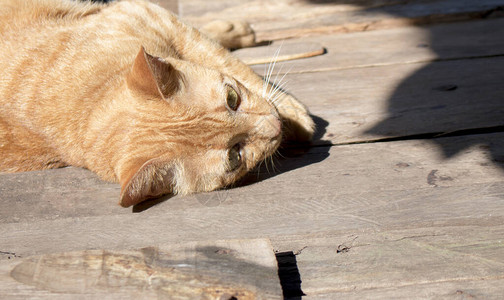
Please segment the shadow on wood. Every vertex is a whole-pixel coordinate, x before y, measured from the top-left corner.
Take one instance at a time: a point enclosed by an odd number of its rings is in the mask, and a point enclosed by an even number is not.
[[[388,116],[365,133],[387,137],[398,137],[433,133],[433,129],[440,128],[434,132],[442,135],[460,131],[459,135],[463,135],[465,130],[467,136],[476,134],[475,128],[483,133],[501,132],[504,124],[504,86],[500,83],[504,82],[504,58],[482,54],[481,56],[438,59],[419,69],[401,82],[393,92],[388,100]],[[447,2],[435,4],[425,3],[411,4],[407,7],[400,3],[376,1],[322,0],[305,0],[313,4],[349,4],[363,6],[363,12],[373,13],[380,12],[402,18],[411,19],[411,23],[416,25],[429,24],[429,19],[436,19],[436,15],[422,16],[422,11],[443,11],[442,6],[451,4]],[[465,44],[447,44],[445,40],[458,41],[467,33],[455,27],[424,27],[430,37],[430,43],[416,45],[418,47],[427,48],[440,57],[450,57],[449,52],[456,48],[469,47]],[[492,161],[504,168],[504,159],[495,145],[481,142],[473,137],[467,139],[467,143],[461,143],[456,147],[445,143],[446,139],[431,139],[441,150],[445,158],[450,158],[476,145],[481,145],[487,149]],[[474,19],[482,19],[502,17],[502,5],[495,4],[495,8],[483,11],[471,10],[453,1],[453,19],[447,18],[446,21],[454,21],[458,15]],[[483,1],[477,5],[490,6],[495,2]],[[487,32],[492,33],[494,29],[490,27]]]
[[[283,292],[284,299],[293,300],[302,299],[302,296],[306,296],[302,290],[301,287],[302,280],[299,271],[295,254],[291,251],[285,252],[276,253],[276,256],[278,264],[278,272]]]

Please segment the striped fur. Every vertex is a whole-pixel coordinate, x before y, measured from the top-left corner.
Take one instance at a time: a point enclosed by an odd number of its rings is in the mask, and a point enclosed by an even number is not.
[[[88,168],[104,179],[122,183],[121,205],[126,206],[167,193],[187,193],[213,190],[231,184],[277,149],[281,138],[281,123],[298,124],[293,135],[301,139],[311,139],[313,124],[304,106],[285,93],[274,104],[263,96],[263,81],[241,62],[230,55],[227,50],[181,22],[171,13],[149,2],[137,0],[120,1],[109,4],[85,3],[67,0],[1,0],[0,5],[0,128],[0,171],[13,172],[43,169],[72,165]],[[233,87],[243,100],[236,112],[225,106],[229,87]],[[229,170],[229,150],[238,143],[242,162],[236,170]]]

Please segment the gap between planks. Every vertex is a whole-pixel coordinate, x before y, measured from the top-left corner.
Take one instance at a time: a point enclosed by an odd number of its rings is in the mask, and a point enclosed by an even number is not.
[[[377,63],[366,65],[333,67],[327,68],[310,69],[310,70],[289,71],[285,72],[281,71],[275,72],[273,69],[272,75],[277,75],[277,76],[301,74],[320,73],[336,71],[340,71],[356,69],[362,69],[382,67],[386,67],[404,65],[410,65],[432,63],[439,62],[460,61],[477,59],[494,58],[504,57],[504,54],[497,54],[495,55],[490,55],[470,56],[454,58],[435,58],[422,60],[406,61],[399,62]],[[325,54],[319,51],[312,53],[305,56],[292,58],[293,57],[286,57],[276,61],[279,62],[286,62],[302,58],[307,58]],[[244,61],[250,65],[262,65],[269,64],[265,61],[272,60],[272,58],[261,57],[256,60]]]

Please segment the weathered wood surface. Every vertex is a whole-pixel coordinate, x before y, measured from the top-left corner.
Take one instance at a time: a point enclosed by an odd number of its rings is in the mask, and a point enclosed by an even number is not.
[[[153,246],[167,252],[168,245],[211,243],[206,241],[237,239],[270,239],[276,251],[296,251],[305,299],[475,298],[498,299],[504,294],[504,252],[502,241],[504,234],[504,123],[503,81],[504,68],[503,19],[489,19],[424,27],[406,27],[346,34],[326,34],[336,28],[352,30],[377,29],[387,24],[398,25],[498,16],[498,10],[491,12],[502,1],[405,1],[379,0],[349,1],[289,1],[268,2],[257,19],[253,9],[259,0],[216,1],[182,0],[179,12],[189,20],[201,21],[218,15],[238,18],[245,10],[260,36],[276,38],[292,30],[298,34],[325,34],[286,41],[282,47],[289,49],[291,43],[316,43],[328,51],[321,56],[277,64],[277,71],[290,71],[286,88],[309,106],[318,123],[317,146],[298,156],[292,148],[276,161],[276,169],[269,167],[249,175],[237,188],[192,196],[166,198],[130,210],[118,207],[119,185],[103,182],[86,170],[69,168],[39,172],[0,175],[0,298],[16,298],[75,299],[67,293],[57,294],[18,283],[5,274],[29,255],[47,255],[64,252],[103,249],[118,253]],[[271,256],[271,252],[245,245],[240,250],[256,262]],[[123,299],[124,293],[115,294],[99,291],[92,295],[78,295],[83,299],[102,297]],[[220,271],[227,263],[211,263],[210,269]],[[454,131],[461,136],[445,137],[435,135]],[[390,142],[367,142],[389,137],[398,139]],[[252,284],[252,289],[267,283],[259,281]],[[417,134],[418,139],[400,140]],[[189,257],[196,252],[182,252]],[[256,66],[260,73],[265,66]]]
[[[277,63],[275,70],[282,72],[276,78],[281,78],[283,73],[288,71],[286,89],[308,105],[312,113],[321,118],[319,125],[329,122],[321,139],[336,144],[429,133],[441,133],[467,129],[504,126],[504,84],[504,59],[500,56],[504,55],[504,19],[492,20],[440,25],[423,28],[408,27],[404,28],[335,36],[306,38],[309,42],[318,42],[327,49],[327,54],[302,60]],[[254,69],[262,75],[265,71],[265,66],[258,66]],[[290,48],[289,40],[281,48]],[[275,47],[270,46],[273,55]]]
[[[25,258],[12,257],[10,262],[0,261],[0,293],[3,299],[24,299],[28,297],[37,297],[37,299],[209,299],[282,299],[282,292],[277,273],[277,264],[270,241],[263,240],[245,240],[198,242],[182,244],[175,244],[124,251],[92,250],[49,254]]]
[[[247,0],[233,1],[226,0],[222,1],[186,0],[180,2],[180,15],[193,24],[199,26],[215,19],[235,19],[246,20],[252,24],[257,33],[258,40],[271,40],[319,34],[332,34],[374,30],[409,25],[427,24],[493,17],[501,15],[500,6],[504,5],[504,1],[500,0],[470,1],[451,0],[425,1],[366,0],[358,1],[347,0],[329,1],[282,0],[274,1]]]
[[[414,228],[434,225],[455,226],[466,222],[477,224],[495,224],[502,222],[504,213],[502,163],[491,159],[504,156],[504,134],[491,134],[466,137],[442,138],[431,141],[412,141],[312,148],[305,156],[289,158],[277,166],[283,172],[271,177],[266,173],[259,174],[259,182],[252,184],[257,176],[253,173],[243,187],[211,193],[172,198],[140,213],[132,214],[116,205],[116,196],[97,193],[95,184],[79,186],[80,199],[69,197],[56,199],[49,204],[38,200],[33,194],[26,196],[17,189],[24,199],[16,202],[15,188],[9,191],[6,182],[21,175],[17,174],[1,175],[2,202],[12,204],[2,209],[0,219],[4,222],[0,228],[1,251],[13,252],[21,256],[92,248],[121,249],[127,246],[137,248],[145,247],[157,243],[169,243],[213,239],[271,237],[329,231],[344,233],[353,230],[362,230],[400,228]],[[51,171],[63,174],[80,171],[83,182],[92,182],[93,175],[86,171],[70,168]],[[41,183],[31,186],[39,195],[57,193],[56,189]],[[438,147],[444,145],[458,154],[448,160]],[[64,175],[53,181],[54,186],[66,183]],[[72,206],[73,201],[83,201],[89,205]],[[95,210],[95,206],[103,207],[103,211]],[[52,178],[52,173],[45,174]]]
[[[226,191],[186,197],[175,197],[138,214],[111,213],[117,199],[96,195],[96,186],[89,179],[95,176],[81,170],[81,178],[90,185],[80,187],[81,200],[104,208],[102,214],[88,214],[84,206],[74,212],[78,217],[64,217],[64,209],[71,207],[72,197],[53,202],[52,209],[39,209],[47,204],[32,197],[32,201],[14,210],[2,210],[1,219],[17,218],[18,222],[7,221],[0,226],[1,250],[25,257],[29,255],[102,248],[116,250],[211,239],[225,239],[266,237],[272,239],[274,247],[280,251],[304,249],[298,258],[303,290],[310,295],[328,295],[335,293],[362,295],[406,295],[410,290],[427,288],[431,295],[463,291],[467,283],[474,284],[483,295],[495,295],[499,287],[485,290],[486,284],[478,285],[477,281],[496,280],[504,274],[502,240],[504,216],[504,179],[502,175],[502,164],[491,160],[490,152],[503,156],[504,134],[482,136],[443,138],[432,141],[412,141],[312,148],[306,156],[287,159],[279,168],[285,172],[258,183]],[[436,144],[445,144],[464,151],[452,159],[446,159]],[[42,185],[33,187],[41,195],[56,189]],[[331,253],[343,244],[351,248],[347,253]],[[40,213],[36,216],[24,216],[27,210]],[[477,142],[483,145],[465,148],[465,144]],[[52,170],[64,174],[77,169]],[[0,176],[2,180],[19,174]],[[2,198],[9,203],[15,202]]]
[[[504,293],[504,225],[494,226],[482,223],[448,226],[433,225],[424,228],[366,231],[338,235],[324,234],[316,234],[276,239],[274,242],[278,249],[303,249],[297,256],[297,260],[301,275],[303,292],[309,296],[302,299],[500,299]]]
[[[282,73],[289,71],[289,73],[318,72],[357,68],[365,68],[403,64],[420,63],[460,59],[469,59],[504,55],[504,18],[488,20],[478,20],[467,22],[416,27],[409,26],[385,30],[332,35],[314,36],[274,42],[271,46],[245,49],[241,49],[234,52],[239,58],[246,58],[256,49],[269,54],[270,58],[280,47],[280,55],[285,51],[290,51],[302,42],[308,45],[315,43],[326,49],[327,53],[323,55],[305,60],[282,62],[278,63],[274,71],[275,74],[282,69]],[[264,67],[260,66],[252,67],[259,73],[264,72]],[[268,53],[263,49],[269,49]],[[261,53],[256,55],[265,55]]]
[[[406,136],[429,133],[446,133],[460,130],[500,126],[504,126],[504,105],[502,95],[504,95],[504,57],[468,60],[396,65],[371,68],[361,68],[324,72],[295,74],[286,76],[287,90],[308,105],[312,114],[322,119],[319,123],[319,129],[325,131],[321,139],[336,144],[374,140],[385,138]],[[327,121],[327,128],[323,128]]]
[[[157,1],[152,1],[155,3],[177,14],[179,13],[179,0],[155,0]]]

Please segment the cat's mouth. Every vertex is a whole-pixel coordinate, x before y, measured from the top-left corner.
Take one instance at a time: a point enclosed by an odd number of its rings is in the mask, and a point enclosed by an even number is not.
[[[273,144],[274,142],[276,146],[275,149],[276,150],[280,144],[282,140],[283,134],[282,130],[278,130],[280,131],[272,138],[271,137],[271,141]]]
[[[280,142],[282,137],[283,131],[282,121],[278,118],[274,117],[269,119],[267,122],[268,124],[266,131],[265,129],[265,135],[270,136],[270,142]]]

